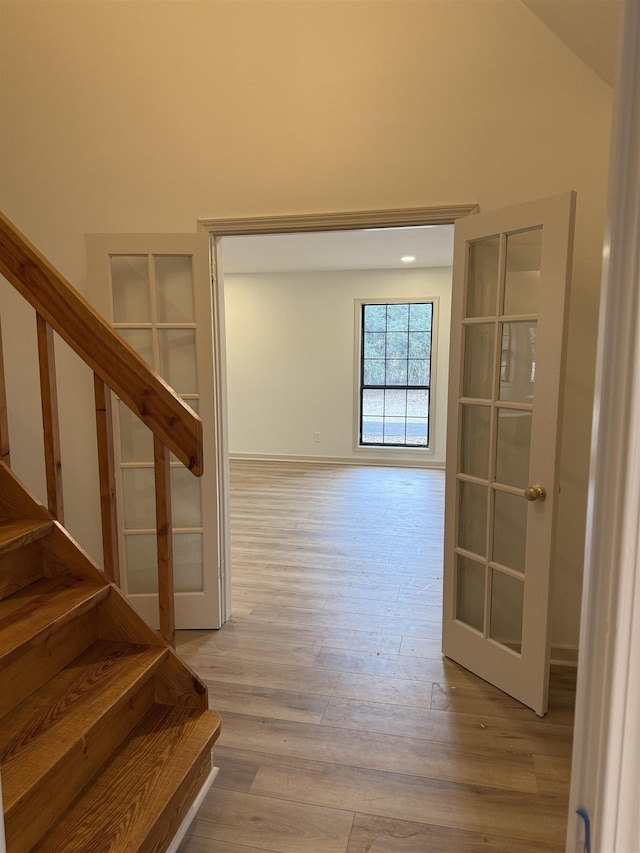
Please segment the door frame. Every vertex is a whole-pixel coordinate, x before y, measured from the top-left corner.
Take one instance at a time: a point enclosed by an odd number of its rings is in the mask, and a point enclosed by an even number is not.
[[[575,812],[582,809],[590,821],[591,851],[640,850],[640,824],[637,811],[637,763],[640,750],[640,724],[637,711],[640,700],[640,543],[638,539],[638,518],[640,514],[640,440],[635,425],[640,417],[640,236],[638,225],[640,206],[640,3],[628,0],[625,5],[615,102],[603,263],[587,523],[586,550],[567,845],[567,853],[581,853],[585,848],[585,820]]]
[[[210,241],[211,295],[214,350],[214,368],[216,375],[218,393],[216,399],[216,445],[220,490],[218,495],[221,521],[220,540],[220,585],[222,618],[223,624],[232,614],[229,503],[228,414],[223,270],[220,261],[220,239],[227,236],[261,236],[294,233],[438,225],[452,225],[456,219],[479,212],[479,204],[466,204],[380,210],[368,210],[255,217],[225,218],[198,218],[196,230],[208,232]]]

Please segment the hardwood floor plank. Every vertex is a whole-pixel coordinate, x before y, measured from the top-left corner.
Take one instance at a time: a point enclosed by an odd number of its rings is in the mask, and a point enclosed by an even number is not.
[[[441,627],[438,622],[417,618],[409,618],[402,616],[393,617],[386,614],[383,620],[377,615],[288,607],[281,607],[260,604],[252,612],[252,619],[276,623],[305,626],[312,625],[319,627],[342,628],[364,631],[380,631],[382,623],[390,633],[403,635],[408,634],[417,637],[433,638],[441,633]]]
[[[379,618],[392,618],[425,620],[436,622],[440,627],[442,617],[440,605],[419,604],[414,605],[403,602],[394,603],[394,599],[390,597],[386,598],[370,596],[366,598],[345,594],[332,594],[325,600],[324,609],[326,610],[373,615]]]
[[[209,838],[201,836],[195,836],[189,833],[179,848],[179,853],[215,853],[246,853],[264,853],[268,848],[262,847],[249,846],[217,841],[216,840],[214,849]]]
[[[534,755],[533,758],[535,771],[538,782],[538,790],[567,797],[569,793],[571,770],[571,764],[570,757],[561,757],[557,755]]]
[[[536,756],[547,755],[566,760],[571,756],[571,739],[572,731],[570,726],[549,724],[546,720],[535,720],[516,711],[511,718],[476,714],[451,714],[445,711],[416,708],[333,698],[329,700],[322,721],[322,725],[389,734],[403,733],[410,737],[463,745],[532,754]]]
[[[209,694],[217,709],[222,712],[236,712],[240,710],[245,714],[260,717],[267,717],[274,720],[289,720],[295,722],[305,722],[320,725],[329,700],[323,696],[259,687],[253,685],[227,684],[220,682],[209,682]]]
[[[465,746],[394,734],[384,734],[336,728],[227,713],[223,732],[220,739],[220,745],[281,756],[375,770],[387,771],[429,778],[463,782],[476,785],[537,793],[538,789],[532,756],[523,754],[503,752],[470,745]]]
[[[234,635],[228,632],[222,632],[216,637],[215,646],[216,654],[223,656],[230,656],[245,660],[279,663],[284,662],[290,665],[312,667],[322,648],[316,646],[274,641],[269,638],[251,638]],[[191,649],[191,660],[195,663],[196,668],[207,661],[210,655],[208,650],[199,651]]]
[[[263,621],[255,619],[235,618],[228,622],[214,635],[210,634],[209,647],[213,648],[218,638],[226,633],[257,640],[264,639],[266,634],[275,642],[290,643],[301,643],[318,647],[332,647],[357,651],[371,651],[392,654],[398,654],[403,636],[382,630],[366,631],[333,627],[294,625],[275,622],[266,627]]]
[[[562,797],[504,790],[416,776],[323,763],[268,756],[259,770],[251,787],[253,793],[286,798],[294,791],[298,801],[330,808],[341,808],[391,818],[414,821],[548,844],[556,844],[564,838],[566,823],[566,803]]]
[[[275,664],[259,663],[229,657],[219,660],[203,661],[199,667],[199,674],[207,683],[211,680],[287,690],[294,684],[304,693],[381,702],[427,708],[431,706],[431,684],[427,682],[413,682],[406,679],[396,679],[388,677],[341,672],[334,672]]]
[[[248,794],[217,789],[214,796],[207,796],[190,830],[190,836],[205,838],[215,851],[219,842],[229,842],[250,847],[258,841],[264,845],[262,849],[278,853],[345,853],[353,820],[353,813],[340,808],[329,808],[301,802],[294,802],[265,795]]]
[[[532,842],[481,833],[460,830],[414,822],[388,819],[357,813],[346,853],[420,853],[430,851],[441,853],[563,853],[565,846],[542,844],[538,841]]]

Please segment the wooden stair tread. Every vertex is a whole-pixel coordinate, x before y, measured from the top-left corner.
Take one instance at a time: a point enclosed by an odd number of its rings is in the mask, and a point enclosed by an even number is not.
[[[0,555],[28,543],[44,537],[50,533],[54,526],[53,521],[48,521],[25,519],[13,519],[0,521]]]
[[[23,702],[4,718],[0,727],[0,754],[5,812],[8,816],[30,796],[33,789],[43,784],[49,773],[64,772],[64,762],[71,763],[73,753],[84,755],[82,760],[88,760],[93,736],[97,736],[116,711],[133,696],[140,686],[152,677],[157,667],[167,654],[165,648],[138,646],[126,643],[98,641]]]
[[[19,656],[24,648],[42,641],[58,628],[86,611],[108,596],[110,591],[109,584],[99,584],[68,578],[44,578],[33,583],[0,602],[0,668]]]
[[[84,793],[79,796],[37,846],[38,853],[58,853],[62,851],[125,853],[145,853],[159,849],[153,841],[154,829],[163,816],[183,801],[187,789],[196,781],[201,770],[203,758],[207,760],[220,728],[220,716],[215,712],[160,705],[154,705],[131,733],[120,749]]]

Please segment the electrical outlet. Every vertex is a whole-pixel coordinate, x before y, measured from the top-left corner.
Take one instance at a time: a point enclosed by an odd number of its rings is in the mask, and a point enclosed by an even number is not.
[[[321,433],[320,431],[316,431],[314,435],[314,440],[316,443],[320,443],[321,441]]]

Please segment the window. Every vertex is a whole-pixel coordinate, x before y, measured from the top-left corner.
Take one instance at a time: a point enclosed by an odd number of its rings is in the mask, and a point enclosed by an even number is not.
[[[405,301],[401,302],[365,303],[361,305],[359,446],[371,446],[428,448],[431,390],[432,335],[434,312],[434,301]]]

